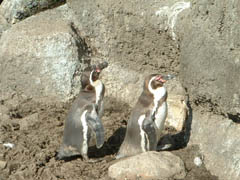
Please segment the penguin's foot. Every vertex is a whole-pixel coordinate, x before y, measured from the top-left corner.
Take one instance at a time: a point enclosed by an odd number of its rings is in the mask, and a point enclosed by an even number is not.
[[[157,149],[155,150],[159,151],[162,151],[167,150],[171,148],[172,148],[172,144],[166,144],[158,146],[157,145]]]
[[[55,158],[57,160],[63,160],[64,158],[64,156],[63,156],[59,153],[58,152]]]
[[[65,151],[61,148],[55,157],[56,160],[59,160],[70,161],[77,158],[78,155],[79,157],[79,153],[77,153],[70,151]]]
[[[88,159],[90,158],[86,155],[82,155],[83,159],[83,161],[90,163],[96,163],[101,161],[102,160],[96,159]]]
[[[118,154],[115,155],[115,159],[125,158],[124,157],[126,156],[124,155],[118,153]]]
[[[64,160],[65,162],[74,160],[80,157],[79,156],[79,155],[65,156],[63,156],[59,154],[57,154],[57,157],[56,155],[55,160]]]
[[[57,152],[57,155],[55,157],[56,160],[63,160],[71,156],[65,153],[66,152],[59,150],[61,151]]]

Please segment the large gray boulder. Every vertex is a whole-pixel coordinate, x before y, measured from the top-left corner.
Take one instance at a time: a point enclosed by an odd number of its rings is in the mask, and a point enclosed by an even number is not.
[[[30,16],[39,12],[64,3],[66,1],[64,0],[57,0],[59,1],[53,0],[3,0],[0,7],[0,15],[2,15],[9,23],[13,24]]]
[[[67,101],[79,92],[80,86],[79,79],[85,60],[85,46],[83,41],[76,33],[73,26],[70,25],[62,14],[64,12],[64,6],[59,9],[49,10],[29,18],[14,25],[8,30],[3,33],[0,42],[0,77],[1,97],[7,96],[7,93],[22,95],[26,99],[33,98],[52,97],[59,101]]]
[[[193,111],[193,117],[191,127],[191,132],[190,145],[199,145],[201,153],[203,154],[203,160],[206,167],[212,174],[218,176],[219,180],[238,180],[240,176],[240,141],[239,136],[240,132],[240,128],[239,124],[236,124],[230,120],[221,116],[199,111],[199,110]]]
[[[181,43],[180,47],[181,51],[180,60],[180,75],[182,84],[188,91],[193,111],[189,122],[191,126],[190,143],[199,145],[201,150],[204,155],[204,162],[208,170],[222,180],[238,180],[240,175],[239,169],[240,165],[239,146],[240,142],[238,137],[239,131],[240,113],[240,90],[239,86],[240,82],[240,55],[239,51],[240,33],[240,24],[238,20],[240,16],[239,12],[240,8],[240,1],[215,0],[211,1],[198,1],[192,0],[192,5],[190,9],[181,17],[176,26],[177,34],[180,39]],[[201,112],[197,111],[201,108]]]
[[[110,177],[117,180],[126,179],[133,180],[137,179],[146,180],[156,179],[167,180],[171,178],[176,179],[183,179],[186,175],[184,164],[182,160],[177,156],[169,152],[158,152],[150,151],[144,153],[121,160],[110,166],[108,172],[109,177]]]
[[[177,27],[183,27],[177,29],[181,38],[181,54],[180,58],[181,66],[180,71],[181,81],[188,91],[191,99],[195,104],[207,107],[211,111],[221,114],[224,114],[236,121],[240,121],[240,90],[239,86],[240,82],[240,43],[240,24],[239,20],[240,16],[240,1],[215,0],[211,1],[193,1],[191,9],[188,13],[185,14]]]

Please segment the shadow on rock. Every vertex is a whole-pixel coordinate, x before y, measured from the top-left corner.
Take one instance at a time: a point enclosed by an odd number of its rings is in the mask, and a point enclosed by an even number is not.
[[[163,135],[159,142],[158,147],[159,145],[159,150],[169,150],[169,151],[173,150],[177,150],[182,149],[186,147],[190,139],[191,133],[191,128],[193,115],[191,106],[190,106],[189,102],[187,103],[188,109],[188,116],[185,122],[184,127],[182,131],[175,134],[174,135],[174,130],[167,130],[168,132],[167,134]],[[173,133],[171,133],[172,131]]]

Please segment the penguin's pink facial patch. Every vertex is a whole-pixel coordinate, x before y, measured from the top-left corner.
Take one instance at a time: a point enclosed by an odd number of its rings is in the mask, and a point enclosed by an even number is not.
[[[97,67],[96,72],[100,73],[102,71],[98,68]]]
[[[156,76],[155,80],[159,81],[160,82],[165,83],[166,81],[167,80],[163,79],[161,75],[157,76]]]

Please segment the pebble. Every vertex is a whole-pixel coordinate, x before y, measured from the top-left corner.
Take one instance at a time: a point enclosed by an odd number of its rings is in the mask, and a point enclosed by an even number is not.
[[[6,167],[7,163],[6,161],[1,161],[0,159],[0,169],[4,169]]]
[[[13,148],[15,145],[11,143],[5,143],[2,145],[8,148]]]
[[[0,160],[3,160],[4,158],[4,154],[0,153]]]
[[[194,164],[199,167],[202,165],[202,161],[200,157],[195,157],[194,160]]]

